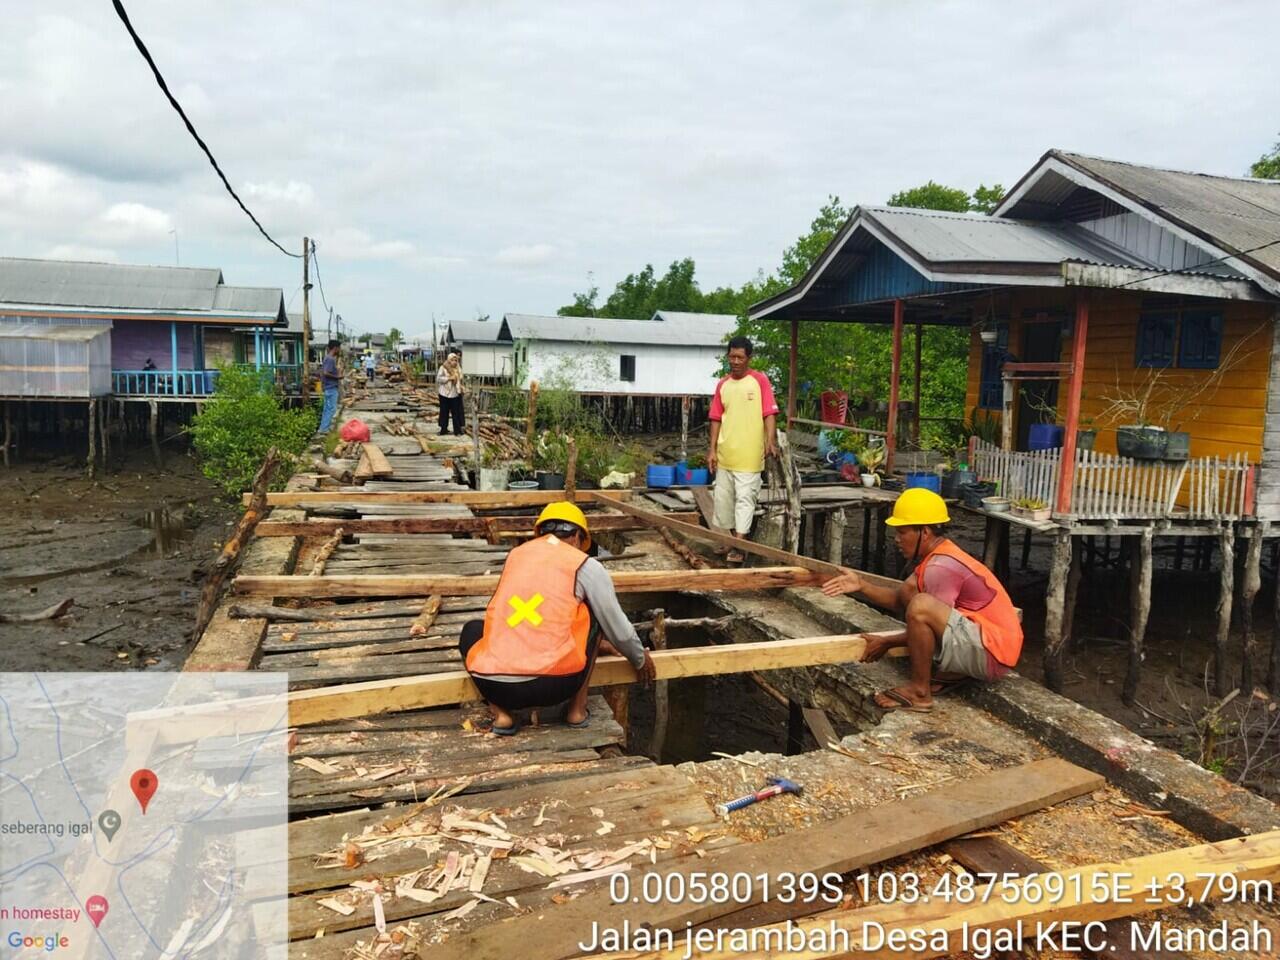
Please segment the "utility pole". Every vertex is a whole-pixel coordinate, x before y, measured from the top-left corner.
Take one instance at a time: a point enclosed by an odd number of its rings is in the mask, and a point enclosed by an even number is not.
[[[311,287],[309,280],[310,240],[304,236],[303,241],[303,311],[301,385],[302,402],[306,404],[311,394],[311,388],[309,370],[309,348],[311,340],[311,333],[309,309],[309,291]]]

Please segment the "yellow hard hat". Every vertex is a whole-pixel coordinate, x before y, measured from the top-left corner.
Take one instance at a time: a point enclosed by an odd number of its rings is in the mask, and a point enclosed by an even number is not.
[[[580,527],[585,533],[589,533],[589,527],[586,517],[581,509],[573,503],[568,501],[560,501],[547,504],[541,512],[535,525],[535,529],[539,528],[546,521],[564,521]]]
[[[942,497],[927,488],[913,487],[903,492],[895,502],[892,515],[885,521],[887,525],[895,526],[935,525],[946,523],[950,520],[946,505]]]

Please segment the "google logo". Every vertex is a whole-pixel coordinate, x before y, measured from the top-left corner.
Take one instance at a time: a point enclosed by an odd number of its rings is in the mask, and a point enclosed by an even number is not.
[[[20,949],[32,948],[49,952],[62,948],[67,948],[70,942],[68,936],[25,936],[19,932],[15,931],[8,935],[7,942],[9,946]]]

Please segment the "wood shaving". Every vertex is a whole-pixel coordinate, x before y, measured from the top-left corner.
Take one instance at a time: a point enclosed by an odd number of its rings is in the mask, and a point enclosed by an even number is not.
[[[356,912],[356,908],[333,897],[321,899],[316,901],[318,905],[326,908],[344,916],[350,916]]]
[[[609,834],[615,829],[615,825],[613,823],[606,821],[602,821],[601,826],[594,832],[599,836],[604,836]]]
[[[302,757],[294,761],[295,764],[327,776],[337,775],[342,773],[341,769],[325,762],[311,757]]]

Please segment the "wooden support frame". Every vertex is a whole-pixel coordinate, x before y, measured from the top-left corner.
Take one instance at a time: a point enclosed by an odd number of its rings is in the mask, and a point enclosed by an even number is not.
[[[277,537],[290,536],[313,537],[328,536],[340,528],[349,535],[372,534],[404,534],[465,533],[487,535],[491,530],[500,533],[532,534],[536,517],[531,515],[485,517],[427,517],[339,519],[318,518],[302,521],[262,521],[255,532],[258,537]],[[612,532],[645,528],[649,525],[626,514],[589,514],[589,522],[593,531]],[[698,513],[672,514],[696,523]]]
[[[890,391],[886,435],[886,459],[885,468],[890,474],[894,467],[897,441],[898,409],[900,395],[901,363],[903,328],[905,305],[903,299],[895,299],[893,307],[893,323]]]
[[[502,491],[488,492],[460,490],[375,491],[352,490],[348,491],[285,491],[268,493],[267,506],[307,507],[319,504],[453,504],[486,509],[505,509],[540,506],[567,499],[563,491]],[[631,500],[633,491],[627,490],[579,491],[574,500],[579,503],[586,503],[602,497],[608,500]],[[249,502],[250,494],[244,494],[242,500],[246,506]]]
[[[238,576],[233,583],[234,593],[278,597],[330,598],[339,597],[368,597],[485,596],[493,594],[499,581],[498,575],[346,575],[318,577],[287,575]],[[610,576],[618,593],[708,590],[751,591],[820,584],[829,576],[796,565],[742,569],[722,569],[651,571],[619,571]]]
[[[466,671],[362,682],[289,693],[289,726],[298,726],[403,711],[450,705],[480,698],[480,694]],[[861,633],[652,651],[657,680],[856,662],[860,660],[867,642]],[[611,686],[637,682],[636,672],[623,657],[599,657],[590,678],[590,686]]]

